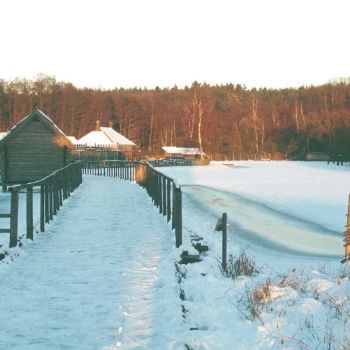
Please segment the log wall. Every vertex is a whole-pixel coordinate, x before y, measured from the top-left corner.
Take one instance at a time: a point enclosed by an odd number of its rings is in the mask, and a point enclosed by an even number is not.
[[[3,159],[5,162],[5,182],[20,183],[38,180],[65,166],[67,157],[67,151],[65,147],[61,145],[59,137],[47,126],[37,120],[33,120],[6,146]]]

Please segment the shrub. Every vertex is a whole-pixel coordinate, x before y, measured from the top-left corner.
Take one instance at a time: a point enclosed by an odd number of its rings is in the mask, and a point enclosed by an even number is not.
[[[220,267],[222,273],[225,277],[235,279],[239,276],[252,276],[253,274],[259,272],[253,259],[249,258],[244,250],[241,250],[239,256],[235,259],[232,254],[230,254],[227,263],[226,268]]]

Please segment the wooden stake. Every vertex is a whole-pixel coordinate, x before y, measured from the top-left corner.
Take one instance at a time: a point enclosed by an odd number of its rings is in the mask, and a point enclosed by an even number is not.
[[[223,228],[222,233],[223,231],[222,238],[222,267],[223,271],[226,271],[227,265],[227,213],[223,213],[222,220],[223,224]]]
[[[345,245],[344,243],[345,249],[345,257],[342,261],[342,262],[346,262],[349,261],[350,257],[350,196],[349,194],[348,205],[348,213],[346,214],[347,218],[347,221],[346,230],[344,233],[345,238],[344,239]]]

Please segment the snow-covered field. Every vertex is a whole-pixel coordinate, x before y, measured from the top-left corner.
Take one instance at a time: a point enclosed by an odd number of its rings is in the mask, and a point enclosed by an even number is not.
[[[151,268],[157,282],[147,297],[153,307],[148,307],[147,332],[142,327],[145,316],[141,311],[129,315],[122,331],[135,336],[132,342],[118,334],[121,326],[107,314],[106,327],[115,328],[118,339],[97,349],[135,348],[144,349],[235,349],[239,350],[276,349],[350,349],[350,285],[348,267],[339,263],[344,256],[343,237],[350,190],[350,167],[316,162],[264,162],[246,161],[223,165],[213,161],[209,167],[189,167],[159,168],[160,171],[178,180],[183,189],[183,246],[176,250],[173,244],[157,251],[157,263]],[[228,215],[228,254],[233,255],[228,263],[234,263],[238,257],[248,257],[246,261],[255,266],[253,276],[224,277],[221,272],[221,232],[214,232],[216,221],[225,211]],[[190,234],[199,234],[210,250],[202,255],[202,262],[186,265],[174,264],[183,250],[196,253],[190,241]],[[7,282],[6,275],[14,272],[25,254],[37,254],[29,248],[34,245],[25,244],[15,250],[21,253],[12,260],[6,258],[0,265],[0,284]],[[13,316],[30,322],[30,317],[22,314],[23,310],[12,296],[1,293],[0,305],[12,305]],[[121,236],[115,244],[124,245],[128,236],[137,237],[144,234],[144,229],[130,228],[127,235]],[[136,219],[126,201],[121,205],[125,220],[144,220],[140,215]],[[50,224],[50,232],[55,235],[62,234],[59,220]],[[128,279],[123,274],[123,265],[115,265],[116,275],[120,274],[120,283]],[[57,345],[57,349],[83,349],[78,342],[71,340],[72,347]],[[99,207],[104,197],[99,195],[88,204],[93,208]],[[66,206],[73,205],[90,179],[77,192]],[[144,190],[129,184],[126,189],[133,194]],[[112,179],[99,178],[94,183],[95,191],[99,192],[99,183]],[[94,274],[104,274],[103,266],[95,266]],[[1,325],[0,330],[1,339],[6,333],[6,326]],[[91,310],[83,304],[90,316],[96,304],[92,303]],[[65,235],[62,244],[69,246],[69,239]],[[124,328],[140,327],[139,333]],[[89,224],[80,229],[89,231]],[[117,302],[112,314],[118,312]],[[3,314],[2,319],[5,324],[7,314]],[[44,244],[41,237],[37,245]],[[168,234],[163,229],[158,234]],[[146,205],[143,199],[139,206]],[[94,323],[83,323],[91,327]],[[136,310],[135,299],[132,308]],[[137,333],[141,339],[137,343]],[[11,308],[5,307],[8,314]]]
[[[350,349],[350,294],[347,267],[339,263],[344,256],[343,235],[350,190],[350,167],[316,162],[248,162],[234,162],[225,166],[220,163],[212,163],[208,168],[175,168],[159,169],[164,173],[177,179],[182,186],[184,194],[184,232],[199,232],[211,248],[201,263],[185,266],[181,282],[185,297],[184,303],[191,326],[199,329],[189,336],[188,343],[195,349]],[[221,234],[213,231],[217,219],[225,211],[228,215],[229,253],[236,259],[243,252],[257,265],[259,272],[250,277],[239,277],[234,280],[223,278],[218,268],[218,257],[221,253]]]

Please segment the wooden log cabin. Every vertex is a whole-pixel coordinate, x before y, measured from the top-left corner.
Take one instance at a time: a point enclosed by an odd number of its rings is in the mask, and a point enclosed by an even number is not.
[[[0,139],[0,153],[1,181],[3,186],[20,183],[25,183],[38,180],[67,165],[69,161],[69,151],[75,147],[66,136],[53,122],[53,121],[40,110],[36,110],[23,119]]]

